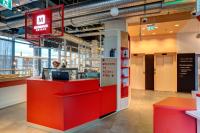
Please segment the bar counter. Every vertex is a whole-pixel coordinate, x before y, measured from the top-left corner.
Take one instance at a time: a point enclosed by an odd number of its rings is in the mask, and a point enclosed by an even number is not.
[[[79,126],[91,121],[99,119],[102,116],[116,111],[116,85],[107,86],[101,88],[99,85],[99,80],[97,79],[71,80],[73,81],[57,81],[37,79],[28,79],[27,82],[27,122],[43,126],[61,131],[65,131]]]
[[[196,129],[197,127],[195,118],[191,117],[186,114],[185,115],[185,111],[191,110],[195,110],[196,108],[196,106],[195,99],[189,98],[183,98],[169,97],[153,105],[154,111],[154,116],[153,114],[154,120],[154,133],[196,133]]]

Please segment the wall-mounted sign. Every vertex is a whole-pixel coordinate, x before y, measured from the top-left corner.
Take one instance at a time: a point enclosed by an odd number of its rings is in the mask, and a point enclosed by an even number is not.
[[[112,85],[116,84],[117,80],[117,58],[102,58],[101,61],[101,86],[105,86]]]
[[[0,5],[8,9],[12,10],[12,0],[0,0]]]
[[[178,54],[177,57],[177,88],[178,92],[192,92],[190,91],[198,89],[196,87],[196,78],[199,76],[196,76],[197,69],[195,61],[196,59],[196,57],[194,53],[185,53],[181,54]]]
[[[33,35],[46,35],[52,33],[52,11],[50,10],[44,10],[40,11],[34,12],[32,14],[33,27],[32,32]]]

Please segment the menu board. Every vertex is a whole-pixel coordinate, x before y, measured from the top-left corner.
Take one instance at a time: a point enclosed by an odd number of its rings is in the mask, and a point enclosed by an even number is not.
[[[113,85],[117,83],[117,58],[102,58],[101,61],[101,86],[104,86]]]
[[[178,92],[192,92],[190,91],[195,90],[195,54],[191,54],[193,53],[189,54],[178,54],[177,57],[177,86]]]

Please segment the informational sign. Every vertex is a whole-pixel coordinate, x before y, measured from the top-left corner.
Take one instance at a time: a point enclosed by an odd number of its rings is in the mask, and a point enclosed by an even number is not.
[[[178,54],[177,57],[177,86],[178,92],[192,92],[190,91],[195,90],[195,84],[196,78],[195,74],[196,70],[195,72],[196,67],[195,62],[195,54],[189,54],[185,53],[183,54]]]
[[[12,0],[0,0],[0,5],[8,9],[12,10]]]
[[[33,12],[32,15],[33,26],[32,33],[34,35],[46,35],[52,33],[52,11],[50,10],[40,10],[42,11]]]
[[[117,58],[102,58],[101,61],[101,86],[104,86],[113,85],[117,83]]]

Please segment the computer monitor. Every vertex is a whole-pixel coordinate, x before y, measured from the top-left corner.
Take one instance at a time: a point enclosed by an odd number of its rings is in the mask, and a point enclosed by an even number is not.
[[[55,80],[69,80],[69,73],[68,72],[56,71],[52,71],[52,79]]]

